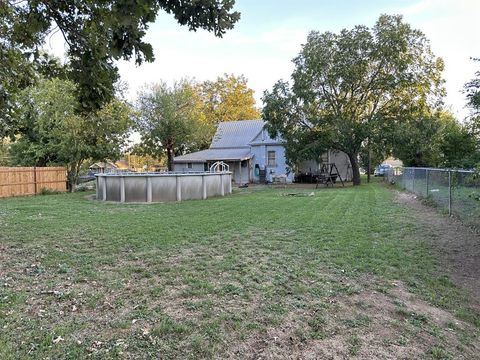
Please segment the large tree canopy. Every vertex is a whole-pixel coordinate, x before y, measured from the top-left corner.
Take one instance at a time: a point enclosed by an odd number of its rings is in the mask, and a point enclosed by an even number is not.
[[[357,26],[350,30],[343,29],[339,34],[311,32],[299,55],[294,60],[293,86],[280,80],[271,91],[266,91],[263,98],[265,106],[262,112],[268,128],[273,135],[280,134],[286,139],[289,161],[303,159],[320,154],[330,148],[343,151],[348,155],[352,166],[354,184],[360,184],[358,157],[360,150],[373,137],[382,137],[383,130],[421,114],[430,113],[439,106],[443,92],[441,73],[443,66],[442,60],[434,56],[424,35],[403,22],[401,16],[381,15],[373,28]]]
[[[24,81],[30,77],[24,67],[36,61],[42,46],[51,34],[58,32],[62,34],[67,44],[67,54],[70,70],[68,76],[76,84],[81,112],[89,112],[97,110],[114,98],[114,84],[118,77],[118,72],[114,60],[135,58],[137,64],[154,59],[151,45],[143,41],[149,25],[154,21],[159,10],[172,14],[181,25],[186,25],[190,30],[205,29],[220,37],[238,21],[240,14],[233,10],[234,0],[199,0],[193,1],[171,0],[88,0],[66,1],[30,0],[0,1],[0,58],[2,65],[0,96],[0,115],[9,112],[5,109],[11,106],[16,87],[25,87]],[[7,132],[8,119],[2,116],[0,120],[0,135]],[[9,82],[9,86],[5,89],[3,84]]]
[[[207,148],[211,142],[217,126],[219,122],[227,121],[248,120],[259,119],[261,114],[255,105],[254,91],[248,87],[247,79],[242,75],[238,76],[225,74],[223,76],[219,76],[215,81],[191,82],[192,87],[197,109],[197,119],[200,123],[199,131],[202,131],[197,138],[199,148]]]
[[[71,81],[58,79],[46,80],[41,79],[36,86],[32,86],[22,91],[19,97],[21,105],[18,115],[18,120],[22,130],[22,136],[16,142],[11,145],[11,162],[17,165],[30,166],[44,166],[54,164],[67,166],[69,188],[73,190],[77,181],[81,165],[89,158],[93,161],[118,158],[127,142],[128,138],[128,132],[132,124],[130,107],[121,101],[113,100],[97,111],[86,116],[78,114],[74,111],[78,105],[75,86]]]
[[[201,124],[198,120],[199,114],[194,90],[191,84],[186,81],[176,82],[172,88],[162,82],[150,86],[140,92],[137,101],[137,129],[140,133],[142,138],[142,145],[146,153],[155,157],[160,158],[166,155],[168,170],[173,170],[173,157],[185,151],[197,150],[198,143],[203,141],[201,134]]]
[[[196,85],[195,88],[199,96],[201,103],[201,110],[204,115],[207,122],[216,125],[220,122],[225,121],[250,120],[261,118],[260,112],[255,107],[254,91],[248,87],[247,80],[243,75],[239,76],[224,74],[223,77],[219,77],[214,81],[205,81]]]
[[[247,85],[247,81],[244,76],[225,75],[213,81],[198,82],[185,80],[177,82],[171,89],[163,82],[148,87],[139,93],[137,104],[138,114],[137,127],[142,137],[142,144],[137,148],[137,152],[160,158],[166,155],[168,167],[171,171],[173,167],[173,157],[180,154],[208,148],[219,122],[252,119],[258,119],[261,113],[256,109],[252,91]]]

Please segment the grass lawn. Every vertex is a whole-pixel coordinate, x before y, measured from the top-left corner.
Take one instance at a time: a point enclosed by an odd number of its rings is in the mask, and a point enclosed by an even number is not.
[[[357,187],[315,190],[291,189],[246,188],[227,197],[198,201],[142,205],[122,205],[88,200],[84,193],[5,199],[0,200],[0,359],[36,358],[256,358],[402,358],[479,358],[480,315],[473,307],[469,295],[453,285],[446,275],[442,262],[431,248],[432,235],[428,228],[417,224],[414,214],[394,202],[394,193],[379,183]],[[285,196],[287,192],[305,196]]]

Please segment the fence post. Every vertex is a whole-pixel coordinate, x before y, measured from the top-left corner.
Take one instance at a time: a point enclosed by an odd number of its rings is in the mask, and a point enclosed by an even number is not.
[[[34,188],[34,195],[38,194],[37,193],[37,181],[36,166],[33,167],[33,172]]]
[[[448,173],[449,191],[448,206],[449,216],[453,215],[452,214],[452,182],[451,175],[451,171],[449,168]]]
[[[427,199],[429,195],[429,172],[427,168],[426,170],[426,195]]]

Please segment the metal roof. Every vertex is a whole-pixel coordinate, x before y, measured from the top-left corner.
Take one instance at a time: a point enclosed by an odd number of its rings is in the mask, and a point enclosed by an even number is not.
[[[251,152],[249,148],[241,148],[229,149],[223,148],[225,149],[209,149],[196,152],[180,156],[174,158],[174,163],[195,162],[218,161],[237,161],[250,159],[252,156]]]
[[[210,149],[227,148],[249,147],[249,143],[256,137],[263,128],[265,123],[261,120],[243,120],[239,121],[223,122],[219,123],[217,130],[212,142]]]

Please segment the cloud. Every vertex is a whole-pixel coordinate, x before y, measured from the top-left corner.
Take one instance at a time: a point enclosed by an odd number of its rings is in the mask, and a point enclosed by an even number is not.
[[[249,80],[249,86],[254,89],[258,105],[264,90],[270,88],[279,78],[288,78],[293,70],[292,60],[300,50],[300,44],[306,40],[307,33],[305,30],[283,25],[270,30],[252,34],[237,32],[228,33],[223,39],[216,38],[211,34],[205,32],[191,33],[180,31],[167,31],[158,36],[153,33],[148,37],[155,51],[155,62],[136,67],[132,62],[119,62],[121,77],[130,84],[130,97],[134,98],[136,92],[145,83],[154,82],[161,79],[170,83],[183,77],[194,78],[200,81],[215,78],[225,73],[244,74]]]

